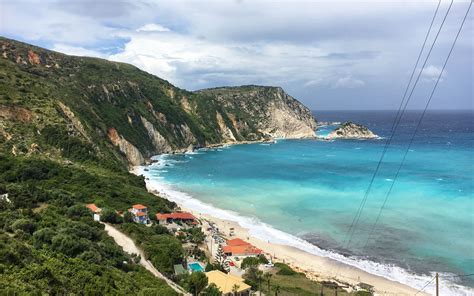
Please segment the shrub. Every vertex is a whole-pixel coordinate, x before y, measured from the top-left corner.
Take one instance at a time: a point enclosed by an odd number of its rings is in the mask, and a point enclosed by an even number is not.
[[[277,273],[278,275],[282,275],[291,276],[299,274],[291,268],[287,265],[283,263],[276,263],[275,266],[280,269],[279,270]]]
[[[115,211],[108,209],[104,209],[101,213],[101,220],[104,222],[115,224],[122,223],[123,221],[123,220]]]
[[[31,220],[23,218],[16,220],[12,225],[12,230],[21,230],[25,232],[26,233],[32,234],[36,228],[36,224]]]
[[[89,209],[87,209],[84,205],[78,204],[77,204],[68,208],[67,213],[68,216],[72,218],[78,218],[88,216],[92,216],[92,214]]]
[[[265,256],[266,255],[260,254],[258,257],[259,263],[262,264],[268,264],[269,262]]]
[[[56,233],[57,232],[50,228],[44,228],[34,232],[33,237],[34,246],[37,248],[41,248],[44,244],[49,245],[52,243],[52,239],[55,235]]]
[[[206,287],[208,288],[206,288],[202,291],[202,295],[209,296],[221,296],[222,294],[222,293],[218,287],[213,283],[211,283],[211,284]]]
[[[205,289],[208,284],[208,279],[206,275],[204,273],[200,272],[193,272],[190,276],[186,278],[185,283],[186,289],[194,295],[198,295]]]
[[[256,257],[248,257],[244,258],[241,264],[241,268],[244,269],[246,269],[250,267],[257,267],[259,264],[260,263],[258,258]]]

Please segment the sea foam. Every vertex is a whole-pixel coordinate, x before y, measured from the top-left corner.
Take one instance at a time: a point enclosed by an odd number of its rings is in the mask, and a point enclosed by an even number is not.
[[[334,251],[322,249],[315,245],[295,236],[279,230],[265,223],[254,217],[247,217],[233,211],[221,209],[216,207],[211,204],[205,203],[195,198],[189,194],[181,191],[171,184],[166,182],[163,177],[144,170],[146,167],[139,167],[133,172],[138,175],[143,175],[148,178],[146,181],[147,188],[151,191],[157,191],[162,196],[184,207],[200,213],[209,215],[220,219],[232,221],[237,223],[242,227],[249,230],[250,235],[261,240],[297,248],[308,253],[318,256],[329,258],[337,261],[360,269],[372,274],[380,276],[390,280],[405,284],[416,289],[420,289],[425,288],[426,292],[434,289],[434,284],[432,283],[425,286],[433,277],[435,273],[433,271],[428,275],[420,275],[412,273],[400,267],[393,265],[388,265],[358,258],[345,256]],[[440,292],[444,295],[473,295],[474,289],[457,284],[453,281],[443,280],[440,285]],[[171,167],[180,161],[169,159],[167,155],[161,155],[153,158],[159,161],[149,166],[149,167],[162,172],[165,165]],[[440,274],[440,277],[453,278],[451,274]],[[201,153],[197,151],[189,154]]]

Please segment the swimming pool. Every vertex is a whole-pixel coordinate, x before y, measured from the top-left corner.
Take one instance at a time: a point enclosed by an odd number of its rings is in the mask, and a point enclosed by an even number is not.
[[[204,268],[197,262],[192,262],[194,263],[190,263],[189,262],[188,267],[191,271],[192,272],[196,272],[196,271],[200,272],[204,272]]]

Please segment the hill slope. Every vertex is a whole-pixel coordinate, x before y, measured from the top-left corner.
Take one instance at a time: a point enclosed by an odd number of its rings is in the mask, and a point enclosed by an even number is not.
[[[93,58],[69,56],[16,41],[0,37],[1,54],[0,61],[0,149],[19,155],[39,154],[67,161],[95,161],[111,167],[122,167],[143,164],[148,157],[156,154],[190,149],[220,143],[263,140],[274,137],[295,138],[314,136],[316,121],[306,107],[277,87],[250,86],[212,89],[191,92],[177,88],[168,82],[130,65]]]

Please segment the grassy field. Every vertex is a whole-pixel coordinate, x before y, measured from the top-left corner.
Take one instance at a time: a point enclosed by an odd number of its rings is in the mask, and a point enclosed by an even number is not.
[[[370,296],[371,294],[367,292],[356,292],[348,293],[340,287],[337,288],[330,284],[325,284],[308,279],[304,274],[295,272],[285,264],[277,263],[276,265],[276,269],[272,271],[270,281],[263,281],[260,288],[262,292],[266,295],[293,296],[308,296],[312,295],[337,296],[353,295],[362,296]]]

